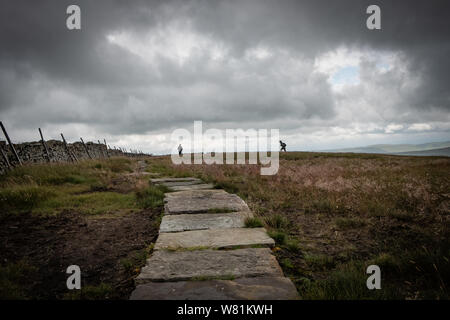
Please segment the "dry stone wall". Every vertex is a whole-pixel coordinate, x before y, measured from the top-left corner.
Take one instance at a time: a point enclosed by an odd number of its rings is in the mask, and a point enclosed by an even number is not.
[[[28,142],[17,144],[13,144],[19,157],[24,164],[39,163],[47,163],[48,159],[43,145],[41,141],[35,142]],[[107,148],[105,144],[86,142],[85,144],[91,157],[97,159],[120,156],[142,156],[139,154],[125,153],[120,150]],[[62,141],[54,140],[48,140],[46,143],[50,156],[52,162],[68,162],[72,161]],[[67,143],[70,151],[78,160],[89,159],[89,155],[87,153],[85,148],[81,142]],[[4,141],[0,141],[0,147],[6,155],[11,166],[12,165],[16,165],[17,161],[9,145]],[[0,154],[0,174],[5,172],[7,168],[7,164],[4,158]]]

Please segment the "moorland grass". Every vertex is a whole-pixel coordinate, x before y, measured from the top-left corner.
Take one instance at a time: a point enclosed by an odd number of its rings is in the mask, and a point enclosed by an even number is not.
[[[122,193],[107,190],[107,186],[118,175],[132,171],[133,162],[126,158],[113,158],[105,160],[86,160],[74,164],[70,163],[64,164],[58,163],[22,166],[13,169],[0,177],[0,206],[1,214],[16,214],[29,212],[43,216],[50,215],[55,215],[65,210],[75,210],[82,213],[93,214],[111,213],[120,211],[124,212],[133,210],[142,207],[143,200],[132,192]]]
[[[229,192],[238,194],[261,219],[280,249],[275,252],[285,272],[294,281],[303,299],[432,299],[449,297],[450,283],[450,250],[444,239],[450,238],[448,223],[450,179],[450,159],[435,157],[414,157],[348,153],[344,154],[328,153],[288,152],[280,154],[280,169],[276,175],[261,177],[259,165],[173,165],[169,157],[149,160],[150,166],[175,175],[196,176]],[[382,290],[368,290],[366,286],[367,275],[364,270],[368,265],[377,263],[382,267]]]
[[[144,209],[155,208],[163,205],[164,193],[168,192],[169,188],[165,186],[161,185],[149,185],[149,186],[136,192],[136,196],[137,202],[140,207]]]

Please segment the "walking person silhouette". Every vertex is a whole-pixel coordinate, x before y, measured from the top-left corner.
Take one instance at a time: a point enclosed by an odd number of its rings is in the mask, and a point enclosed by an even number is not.
[[[280,151],[282,151],[286,152],[286,144],[280,140],[280,142],[279,140],[281,148]]]
[[[182,144],[179,144],[178,149],[179,156],[182,156],[182,153],[183,149],[181,145]]]

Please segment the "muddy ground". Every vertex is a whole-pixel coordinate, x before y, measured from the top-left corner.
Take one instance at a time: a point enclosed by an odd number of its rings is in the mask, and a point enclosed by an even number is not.
[[[145,258],[145,251],[151,243],[155,241],[158,233],[158,226],[156,222],[162,210],[154,209],[119,215],[86,216],[75,212],[62,212],[58,217],[35,217],[31,215],[12,215],[0,218],[0,248],[2,264],[16,263],[20,261],[35,269],[31,271],[22,284],[25,296],[32,299],[55,299],[68,298],[69,291],[66,286],[66,268],[70,265],[78,265],[81,269],[82,287],[89,286],[97,286],[103,283],[111,287],[103,298],[116,299],[127,299],[134,288],[133,278],[137,273],[138,268],[144,264]]]

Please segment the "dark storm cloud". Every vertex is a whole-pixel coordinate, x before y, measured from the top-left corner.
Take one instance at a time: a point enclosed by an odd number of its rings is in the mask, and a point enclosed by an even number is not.
[[[378,50],[399,50],[405,53],[413,68],[422,74],[426,84],[411,103],[420,108],[436,107],[450,110],[450,92],[449,88],[450,78],[450,20],[448,16],[450,5],[449,1],[393,1],[389,0],[377,1],[356,0],[336,1],[294,1],[267,1],[257,2],[262,5],[254,6],[255,1],[248,1],[241,5],[241,10],[236,13],[237,2],[223,1],[214,6],[205,6],[198,10],[194,8],[189,13],[198,15],[195,21],[200,30],[207,30],[216,36],[225,39],[234,44],[234,48],[240,53],[248,47],[262,42],[286,47],[314,57],[321,52],[343,45],[362,47],[366,46]],[[372,4],[377,4],[382,10],[382,32],[369,31],[365,26],[366,8]]]
[[[365,120],[416,123],[422,119],[446,121],[450,107],[450,68],[449,1],[205,1],[194,1],[75,1],[82,9],[82,31],[70,31],[65,28],[66,8],[74,1],[1,1],[0,8],[0,108],[3,120],[22,128],[52,125],[85,124],[107,134],[137,134],[182,126],[199,119],[219,126],[281,125],[280,129],[293,130],[301,126],[315,128],[319,119],[323,126],[347,124],[338,115],[340,106],[359,103],[374,105],[385,104],[386,110],[357,115]],[[400,52],[406,71],[395,65],[388,73],[379,74],[373,62],[362,63],[360,69],[362,83],[337,94],[333,92],[327,76],[314,70],[314,62],[322,55],[343,46],[354,50]],[[194,46],[185,64],[171,58],[172,42],[169,32],[173,26],[178,26],[175,32],[187,30],[199,36],[188,41],[206,43],[199,47]],[[366,9],[369,4],[378,4],[382,10],[382,31],[370,31],[365,27]],[[168,39],[168,47],[153,53],[151,44],[141,48],[149,36],[162,33],[158,40]],[[214,62],[208,49],[216,43],[224,47],[225,58]],[[253,48],[266,48],[271,52],[261,60],[247,54]],[[110,35],[123,36],[118,43],[107,41]],[[409,87],[410,78],[417,78],[418,85]],[[377,98],[375,90],[385,95]]]
[[[101,56],[97,50],[104,42],[106,33],[117,28],[133,28],[137,29],[141,26],[151,27],[155,21],[145,8],[144,4],[136,1],[131,6],[122,1],[77,1],[82,9],[83,31],[72,32],[66,29],[66,9],[73,1],[11,1],[2,3],[0,14],[1,22],[0,36],[2,47],[0,52],[2,60],[10,64],[23,63],[38,71],[63,80],[102,82],[98,84],[120,83],[126,76],[126,70],[132,73],[138,71],[132,57],[121,50],[108,52],[109,56]],[[117,68],[109,68],[115,63]]]

